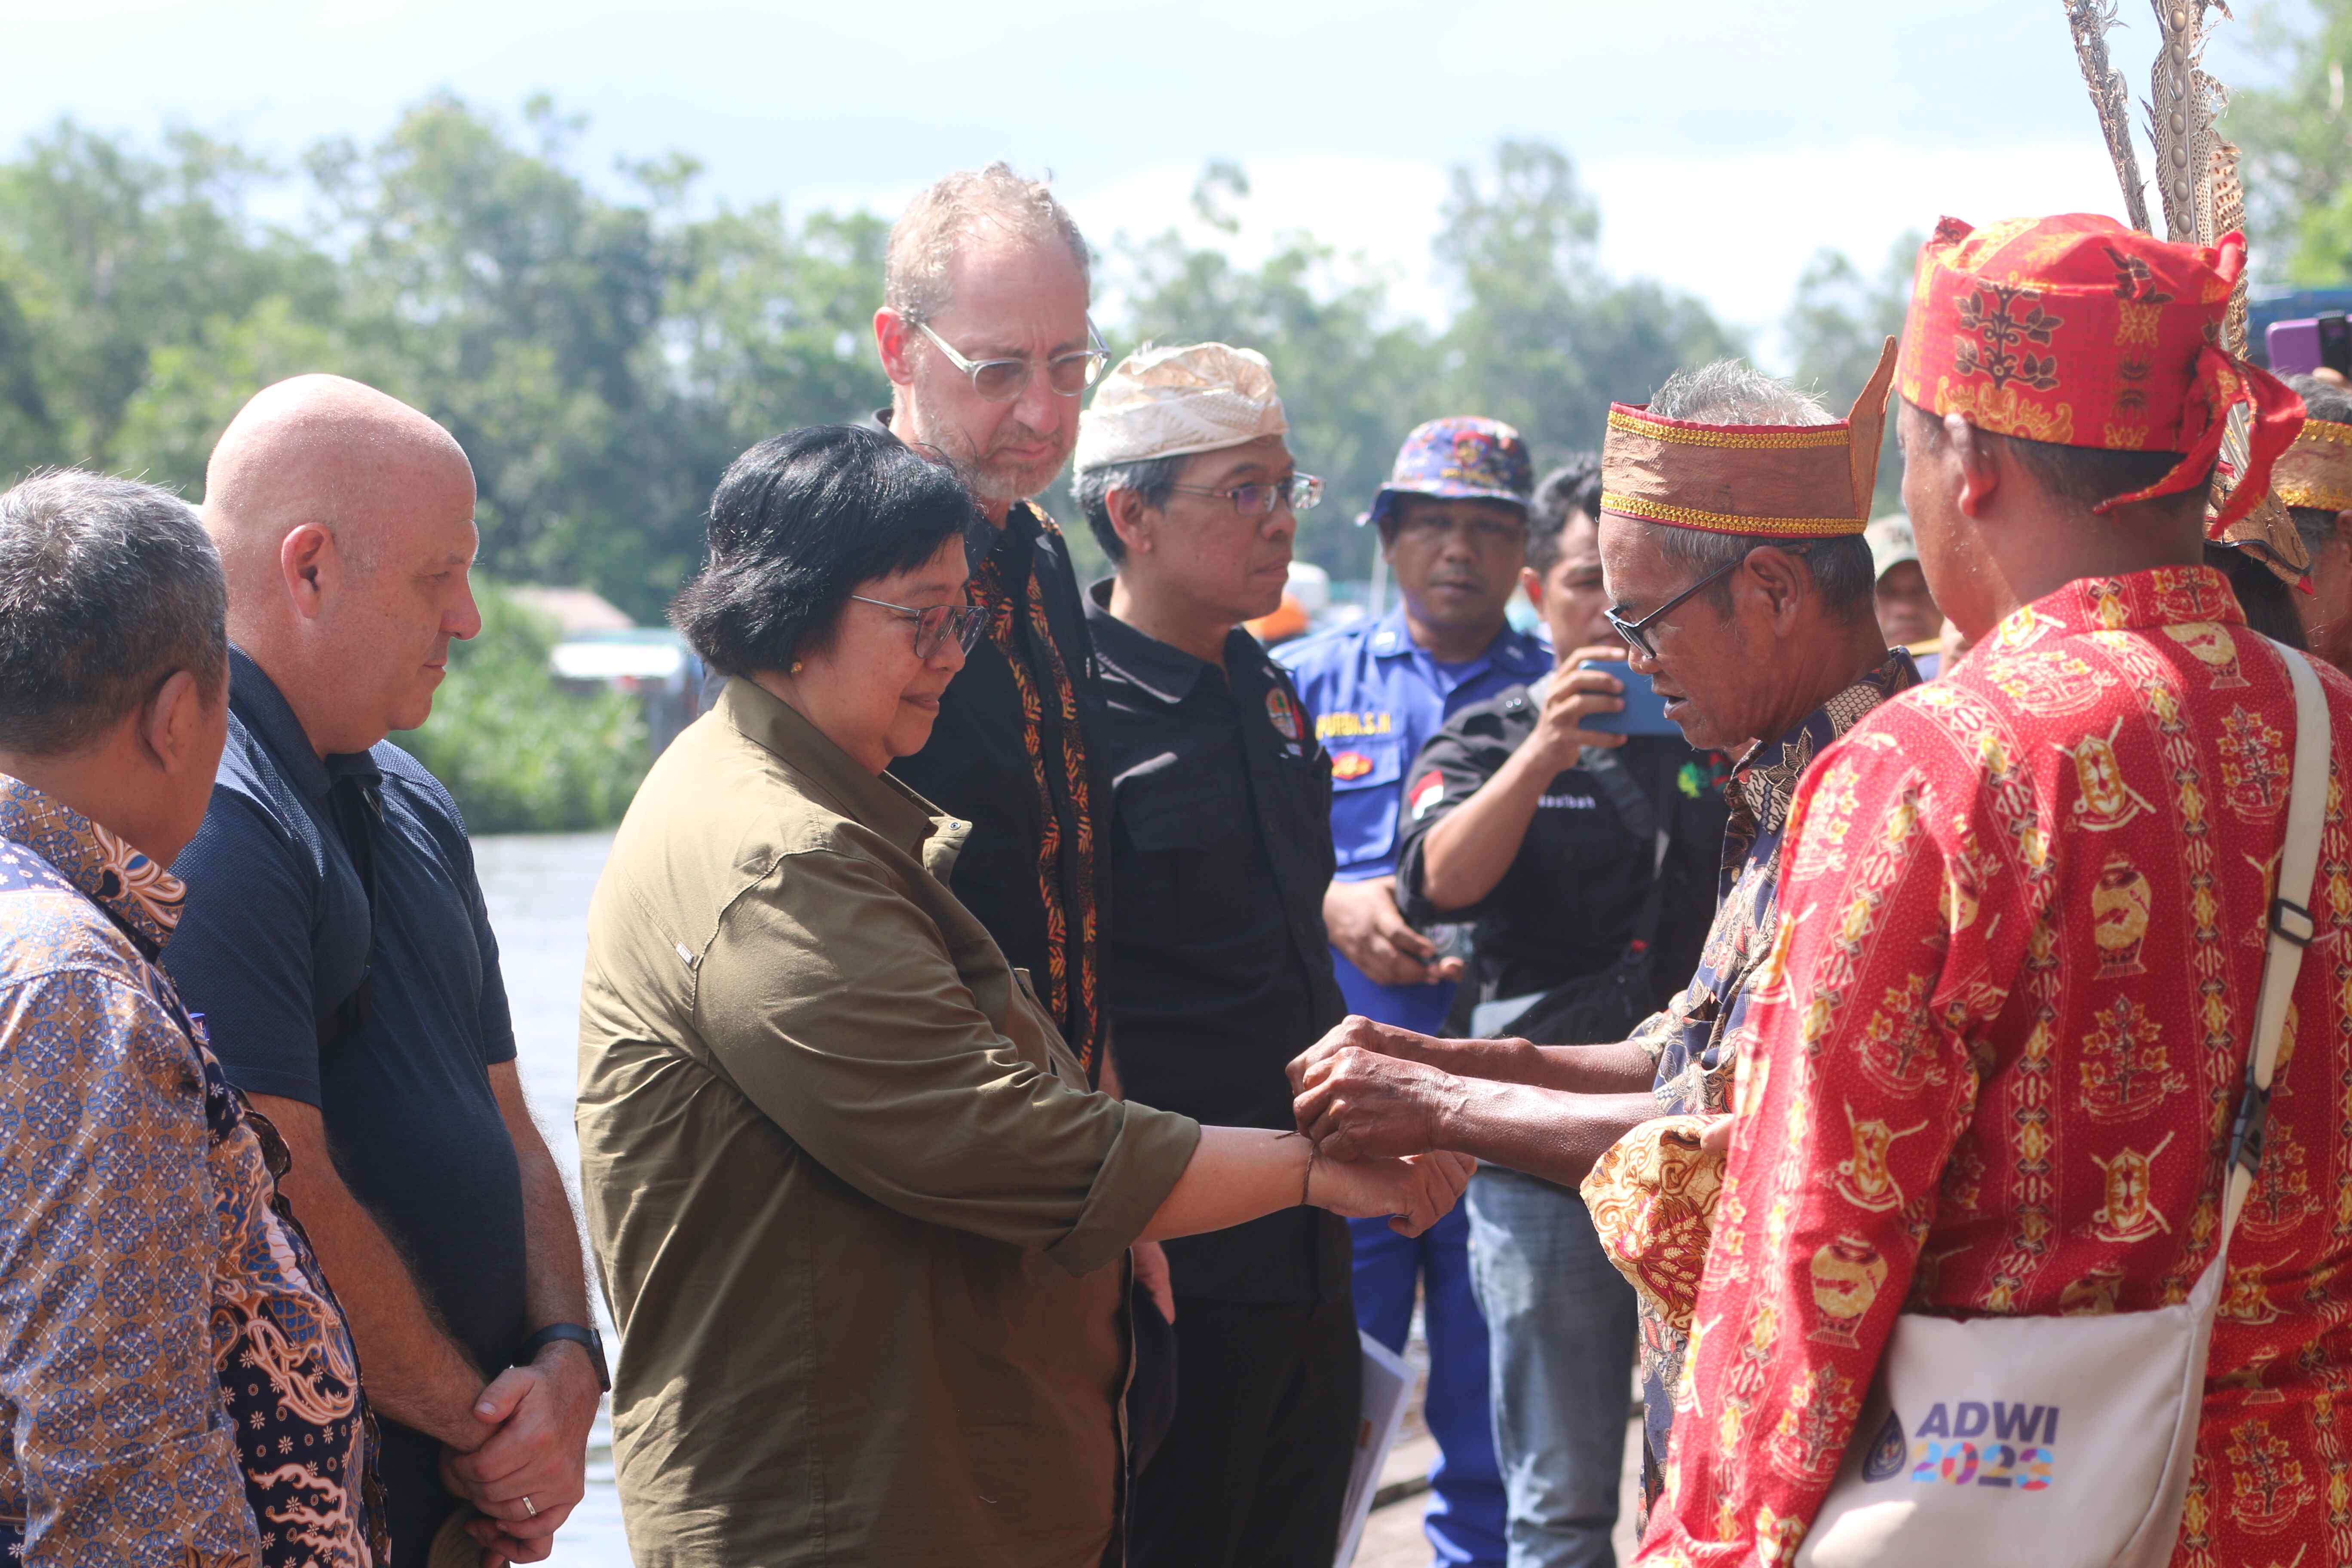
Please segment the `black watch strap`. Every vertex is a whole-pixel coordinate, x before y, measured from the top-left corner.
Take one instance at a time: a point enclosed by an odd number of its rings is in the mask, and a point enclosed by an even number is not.
[[[588,1351],[603,1391],[609,1393],[613,1385],[601,1337],[593,1328],[573,1323],[554,1323],[540,1329],[523,1341],[514,1355],[514,1365],[526,1365],[532,1362],[540,1352],[551,1343],[566,1341],[580,1344]]]

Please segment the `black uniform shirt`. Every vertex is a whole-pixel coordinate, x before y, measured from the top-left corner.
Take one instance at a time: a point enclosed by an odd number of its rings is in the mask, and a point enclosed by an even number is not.
[[[1329,825],[1330,767],[1287,678],[1244,630],[1229,633],[1223,671],[1110,616],[1107,582],[1089,593],[1087,613],[1101,670],[1097,690],[1103,759],[1112,781],[1109,839],[1113,895],[1123,915],[1107,950],[1106,982],[1120,1079],[1129,1099],[1215,1124],[1292,1129],[1286,1063],[1344,1016],[1319,906],[1335,865]],[[1167,1243],[1178,1292],[1221,1300],[1300,1304],[1330,1300],[1346,1290],[1351,1253],[1344,1224],[1319,1210],[1294,1208],[1233,1229]]]
[[[1099,840],[1101,778],[1085,710],[1095,663],[1066,542],[1050,519],[1028,501],[1013,505],[1001,530],[977,515],[966,540],[975,600],[996,613],[946,693],[924,749],[892,763],[892,775],[939,806],[972,825],[949,880],[952,892],[982,923],[1013,966],[1025,969],[1068,1045],[1092,1077],[1098,1075],[1105,1021],[1098,974],[1109,883]]]
[[[1460,710],[1423,750],[1406,773],[1404,844],[1399,872],[1400,908],[1416,926],[1441,921],[1471,921],[1483,1001],[1537,993],[1610,967],[1630,942],[1654,864],[1654,843],[1630,829],[1616,797],[1631,792],[1653,806],[1663,796],[1673,805],[1672,840],[1664,872],[1669,879],[1654,942],[1656,1006],[1687,984],[1714,914],[1719,854],[1726,817],[1723,786],[1729,764],[1719,753],[1698,753],[1674,736],[1634,736],[1619,749],[1589,751],[1547,786],[1516,859],[1490,894],[1465,910],[1437,911],[1426,900],[1423,848],[1428,832],[1486,783],[1535,729],[1540,707],[1522,685]]]

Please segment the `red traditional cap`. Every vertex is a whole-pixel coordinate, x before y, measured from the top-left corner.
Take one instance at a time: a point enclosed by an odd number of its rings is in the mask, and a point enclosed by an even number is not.
[[[2162,242],[2102,215],[2005,220],[1980,230],[1947,216],[1920,252],[1898,385],[1904,398],[1936,415],[1958,413],[1980,429],[2048,443],[2121,450],[2179,451],[2185,458],[2153,487],[2101,503],[2099,510],[2202,485],[2212,471],[2231,410],[2242,401],[2252,412],[2248,462],[2210,526],[2215,536],[2267,494],[2273,463],[2293,442],[2305,415],[2300,398],[2276,378],[2217,347],[2233,287],[2244,266],[2244,238],[2234,230],[2211,247]]]

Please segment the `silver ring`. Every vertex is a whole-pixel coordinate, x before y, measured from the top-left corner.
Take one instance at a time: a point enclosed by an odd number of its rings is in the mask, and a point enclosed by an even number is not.
[[[526,1509],[528,1516],[535,1518],[539,1511],[528,1495],[523,1495],[520,1500]]]

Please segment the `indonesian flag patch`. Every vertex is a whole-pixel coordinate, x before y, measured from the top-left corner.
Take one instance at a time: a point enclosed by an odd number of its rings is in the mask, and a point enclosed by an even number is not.
[[[1408,792],[1412,820],[1419,821],[1444,801],[1446,791],[1445,780],[1440,772],[1433,770],[1414,782]]]

